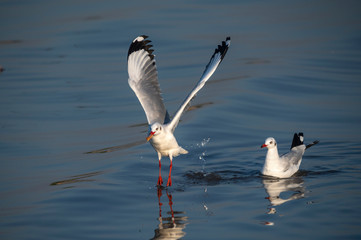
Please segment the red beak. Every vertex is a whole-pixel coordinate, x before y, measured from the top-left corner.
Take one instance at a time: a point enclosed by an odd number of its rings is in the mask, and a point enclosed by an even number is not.
[[[268,147],[266,146],[268,145],[265,144],[261,145],[261,148]]]
[[[155,132],[152,132],[152,130],[146,139],[148,141],[154,136]]]

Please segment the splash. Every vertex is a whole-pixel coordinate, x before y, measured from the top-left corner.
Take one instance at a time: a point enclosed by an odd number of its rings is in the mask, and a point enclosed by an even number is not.
[[[208,139],[203,139],[201,143],[201,146],[204,147],[210,142],[210,138],[206,138]]]
[[[202,171],[204,174],[206,162],[205,156],[206,158],[206,150],[202,151],[202,152],[199,157],[198,157],[202,164]],[[197,143],[197,147],[201,148],[205,148],[206,145],[210,142],[210,138],[206,138],[202,140],[200,144]]]
[[[205,155],[206,157],[206,151],[204,151],[204,153],[203,151],[199,157],[199,161],[200,159],[202,161],[203,169],[205,164],[206,164]]]

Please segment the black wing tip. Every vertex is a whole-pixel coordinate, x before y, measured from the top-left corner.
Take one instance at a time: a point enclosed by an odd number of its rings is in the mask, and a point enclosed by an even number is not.
[[[304,144],[303,141],[304,134],[301,132],[297,133],[299,134],[295,133],[294,134],[294,135],[292,143],[291,149],[294,147],[296,147]],[[317,140],[313,142],[307,145],[306,144],[306,149],[307,149],[312,146],[319,143],[321,141]]]
[[[307,149],[314,145],[318,144],[318,143],[321,141],[317,140],[313,142],[312,143],[307,145],[306,148]]]
[[[153,54],[154,50],[150,48],[154,46],[150,44],[148,44],[152,42],[149,40],[145,40],[149,37],[146,35],[141,35],[139,36],[133,40],[129,48],[127,57],[128,59],[130,54],[131,55],[132,53],[143,49],[144,50],[148,52],[148,56],[152,59],[151,60],[155,59]]]
[[[228,36],[224,42],[223,40],[221,45],[218,45],[217,49],[215,51],[213,56],[218,53],[220,53],[221,57],[221,61],[222,61],[228,50],[230,44],[231,38]]]
[[[299,134],[295,133],[294,132],[293,142],[292,140],[291,150],[294,146],[295,147],[299,146],[303,144],[303,138],[304,136],[302,132],[297,133]]]

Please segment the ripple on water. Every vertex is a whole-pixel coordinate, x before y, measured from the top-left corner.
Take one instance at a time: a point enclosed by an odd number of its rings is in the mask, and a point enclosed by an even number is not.
[[[186,184],[193,185],[203,184],[208,185],[226,184],[230,183],[245,182],[258,180],[260,176],[259,171],[251,171],[245,172],[247,171],[227,170],[219,170],[217,171],[208,172],[202,171],[189,171],[184,174]]]

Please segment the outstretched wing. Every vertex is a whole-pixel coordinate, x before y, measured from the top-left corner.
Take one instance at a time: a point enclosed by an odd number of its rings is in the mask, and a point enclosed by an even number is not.
[[[134,39],[129,48],[127,60],[128,60],[128,73],[129,77],[128,82],[130,86],[135,93],[145,112],[147,118],[148,124],[152,124],[155,122],[163,123],[169,121],[169,116],[164,105],[158,81],[158,77],[153,51],[150,44],[151,40],[145,40],[149,37],[142,35]]]
[[[177,111],[173,118],[169,124],[170,128],[173,133],[175,129],[179,122],[181,116],[187,106],[190,102],[195,96],[198,91],[204,86],[206,82],[213,74],[223,59],[230,45],[230,37],[226,37],[226,41],[222,41],[222,45],[218,45],[218,46],[215,51],[205,69],[200,79],[196,85],[183,102]]]

